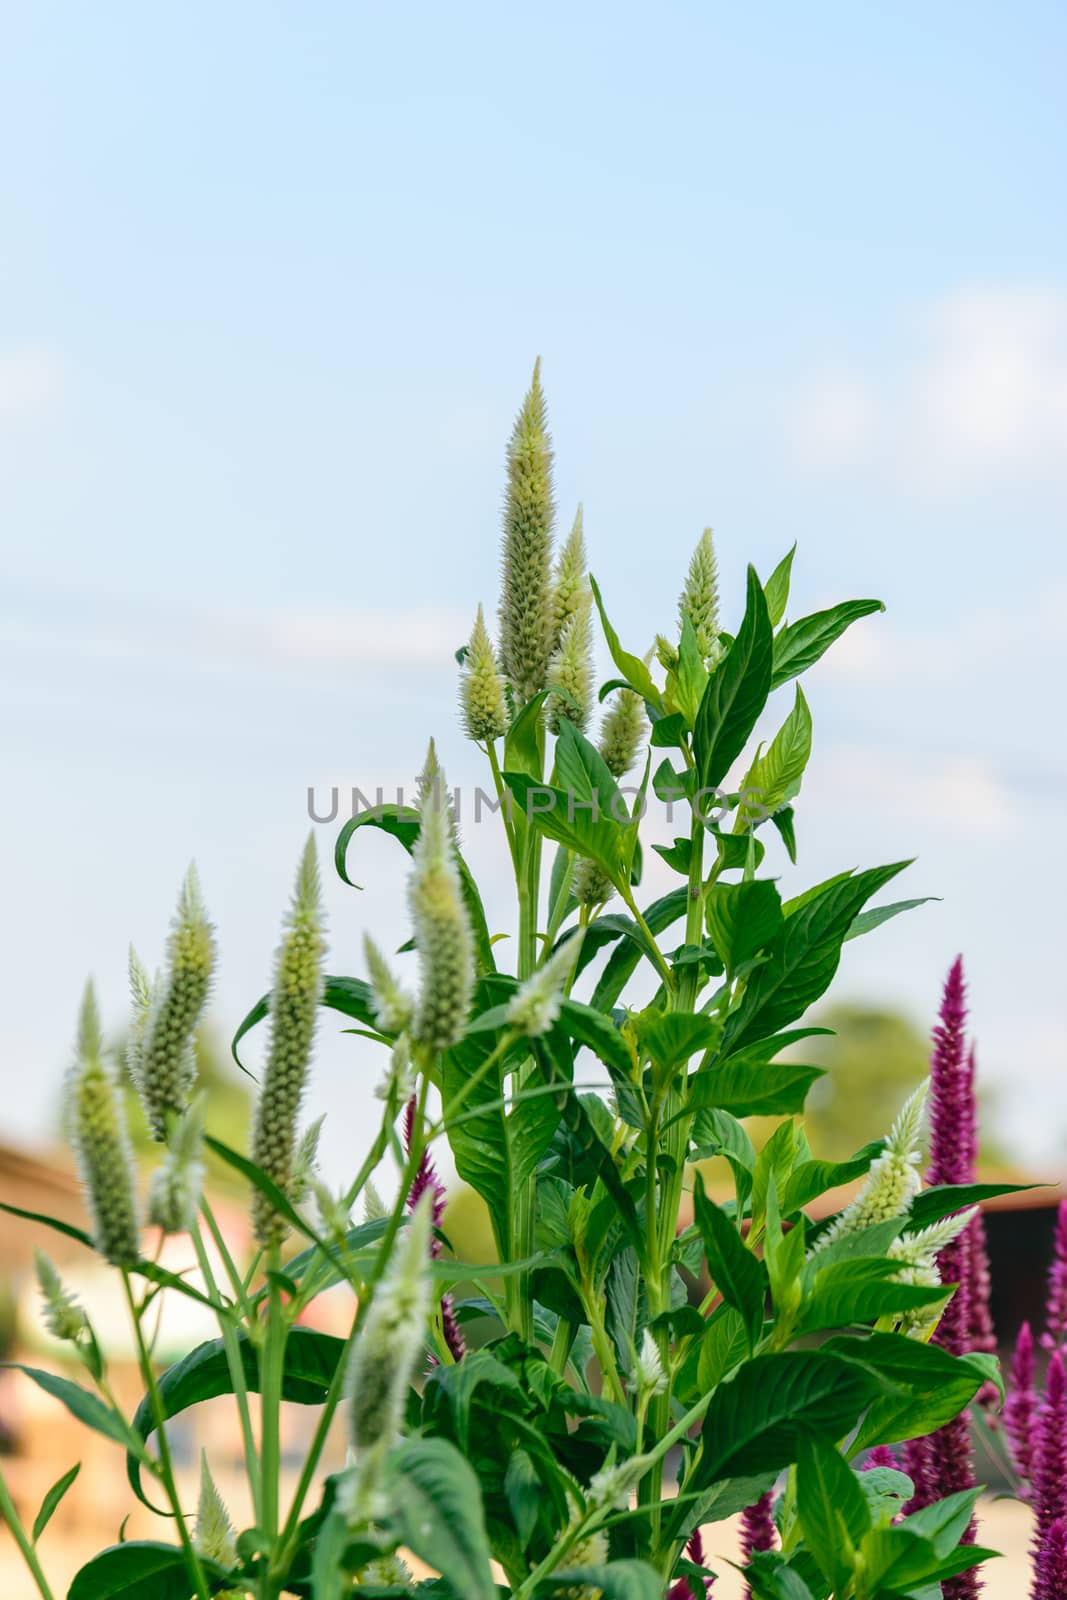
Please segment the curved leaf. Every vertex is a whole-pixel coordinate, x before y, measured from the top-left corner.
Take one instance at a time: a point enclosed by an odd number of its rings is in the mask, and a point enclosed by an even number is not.
[[[713,787],[721,783],[748,740],[770,691],[774,640],[763,590],[753,567],[748,567],[746,608],[741,627],[726,656],[712,674],[698,708],[692,746],[702,787]]]
[[[77,1419],[95,1431],[126,1446],[128,1438],[125,1422],[95,1395],[70,1380],[37,1368],[18,1363],[1,1363],[5,1367],[20,1371],[47,1393],[60,1400]]]
[[[466,1457],[446,1439],[414,1437],[403,1441],[389,1453],[387,1472],[393,1487],[393,1527],[402,1544],[444,1577],[467,1600],[497,1600],[497,1590],[490,1566],[490,1552],[478,1480]]]
[[[188,1600],[192,1585],[182,1550],[178,1547],[152,1541],[131,1541],[105,1549],[76,1574],[68,1591],[67,1600]],[[215,1563],[202,1556],[201,1565],[213,1593],[233,1583],[233,1576]]]
[[[843,603],[799,620],[783,629],[774,641],[772,688],[776,688],[805,671],[818,660],[854,621],[876,612],[885,612],[884,603],[874,598]]]
[[[82,1469],[79,1461],[57,1480],[46,1493],[33,1525],[32,1540],[34,1544],[40,1539],[56,1509]]]
[[[387,1038],[377,1026],[372,1005],[372,992],[369,985],[362,980],[345,976],[326,976],[323,981],[322,1005],[361,1022],[381,1038]],[[235,1062],[244,1073],[257,1081],[241,1061],[236,1048],[246,1034],[269,1015],[271,997],[269,993],[262,996],[248,1012],[238,1027],[231,1042],[231,1053]]]
[[[286,1342],[282,1393],[284,1399],[303,1405],[323,1405],[345,1346],[345,1340],[297,1326],[291,1329]],[[160,1376],[158,1386],[164,1414],[168,1419],[205,1400],[234,1392],[224,1344],[221,1338],[202,1343]],[[243,1334],[239,1338],[242,1369],[249,1392],[258,1393],[260,1384],[258,1353]],[[143,1397],[130,1424],[137,1435],[146,1442],[156,1427],[150,1397]],[[148,1504],[141,1490],[138,1466],[134,1456],[127,1454],[127,1476],[139,1499]]]

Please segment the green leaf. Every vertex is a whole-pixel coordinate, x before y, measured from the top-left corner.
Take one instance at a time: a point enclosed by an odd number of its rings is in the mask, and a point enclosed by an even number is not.
[[[662,1600],[663,1581],[653,1568],[641,1561],[628,1559],[608,1563],[603,1565],[571,1567],[555,1572],[545,1582],[550,1592],[564,1588],[569,1595],[578,1592],[598,1593],[606,1600]]]
[[[774,640],[763,591],[753,567],[748,568],[746,610],[737,637],[712,675],[698,709],[692,745],[702,787],[714,787],[720,783],[744,748],[770,692]]]
[[[607,963],[590,1001],[592,1008],[608,1012],[616,1003],[638,963],[642,950],[648,950],[645,942],[634,925],[634,931],[630,943],[615,950]],[[646,924],[653,935],[658,935],[685,915],[689,894],[684,886],[670,892],[651,904],[643,913]]]
[[[834,1262],[814,1277],[812,1292],[804,1308],[798,1332],[804,1333],[874,1321],[881,1316],[936,1304],[945,1298],[945,1290],[939,1285],[934,1287],[900,1283],[901,1263],[890,1259],[859,1259]]]
[[[831,1189],[853,1182],[867,1173],[871,1163],[881,1152],[885,1141],[879,1140],[869,1144],[847,1161],[838,1163],[822,1160],[810,1160],[799,1165],[790,1177],[783,1196],[782,1207],[784,1214],[788,1215],[808,1204],[813,1199]]]
[[[702,1427],[703,1452],[695,1475],[698,1488],[724,1477],[779,1470],[795,1461],[801,1436],[812,1431],[835,1437],[846,1433],[884,1384],[873,1371],[822,1350],[759,1355],[744,1365],[733,1379],[721,1385],[713,1396]]]
[[[744,1322],[750,1350],[754,1349],[761,1333],[768,1284],[766,1267],[744,1244],[735,1226],[718,1206],[706,1196],[701,1175],[696,1173],[694,1187],[694,1216],[703,1241],[711,1279],[722,1295],[724,1301],[739,1313]]]
[[[761,879],[734,884],[716,883],[708,893],[705,905],[706,922],[709,935],[728,972],[733,974],[741,964],[754,956],[777,936],[783,924],[780,896],[774,882]]]
[[[988,1374],[988,1368],[971,1356],[956,1358],[932,1344],[925,1344],[896,1334],[874,1333],[861,1337],[842,1335],[825,1342],[822,1351],[863,1367],[882,1378],[882,1393],[875,1399],[849,1449],[852,1455],[880,1443],[892,1444],[928,1433],[948,1422],[966,1406]]]
[[[322,1005],[361,1022],[379,1037],[384,1037],[376,1022],[372,1002],[372,994],[369,984],[355,978],[328,976],[323,981]],[[253,1076],[243,1064],[237,1052],[237,1047],[248,1032],[269,1015],[271,995],[265,994],[259,999],[242,1020],[231,1041],[231,1053],[235,1062],[247,1076]]]
[[[225,1162],[246,1177],[251,1184],[265,1195],[279,1216],[283,1217],[295,1230],[314,1241],[328,1257],[333,1254],[331,1247],[323,1240],[300,1214],[281,1190],[258,1165],[209,1135],[204,1135],[204,1143]]]
[[[954,1213],[1001,1195],[1028,1191],[1041,1185],[1022,1185],[986,1183],[936,1186],[922,1191],[912,1202],[904,1232],[915,1232]]]
[[[127,1443],[127,1432],[124,1420],[118,1416],[102,1401],[93,1394],[70,1380],[37,1368],[19,1363],[4,1362],[0,1366],[20,1371],[44,1391],[62,1402],[78,1420],[95,1431],[123,1445]]]
[[[643,661],[622,648],[617,634],[607,618],[598,585],[594,577],[590,574],[589,582],[600,617],[602,627],[609,650],[616,667],[627,684],[640,694],[646,702],[658,709],[662,709],[662,698],[652,679],[648,668]]]
[[[732,1057],[719,1066],[701,1069],[691,1077],[688,1104],[691,1110],[711,1107],[730,1111],[736,1117],[763,1115],[791,1115],[801,1113],[810,1085],[824,1074],[823,1069],[793,1062],[771,1063],[761,1060]]]
[[[767,815],[774,813],[798,794],[811,751],[812,717],[803,693],[798,683],[793,708],[767,750],[753,761],[740,786],[742,804],[739,810],[737,831],[741,831],[745,812],[759,805]]]
[[[853,1574],[856,1548],[872,1524],[867,1502],[853,1472],[834,1445],[814,1435],[801,1437],[796,1474],[797,1510],[807,1547],[831,1585],[842,1592]]]
[[[594,814],[587,802],[554,786],[538,782],[521,773],[505,770],[502,778],[515,797],[522,820],[546,838],[554,840],[579,856],[596,862],[618,887],[625,881],[635,835],[630,824],[624,826],[603,815]]]
[[[497,1600],[497,1591],[490,1567],[490,1552],[477,1476],[463,1454],[444,1438],[411,1438],[404,1440],[389,1452],[386,1477],[391,1485],[392,1523],[400,1542],[452,1584],[464,1600]]]
[[[152,1541],[131,1541],[105,1549],[77,1573],[67,1593],[67,1600],[188,1600],[192,1586],[184,1554],[179,1547]],[[201,1556],[201,1564],[212,1592],[233,1584],[233,1577],[214,1562]]]
[[[842,943],[858,912],[868,899],[909,864],[900,862],[829,881],[787,914],[783,928],[770,947],[769,958],[751,974],[738,1008],[729,1015],[724,1033],[724,1051],[729,1052],[763,1038],[796,1019],[825,992],[838,968]]]
[[[59,1478],[46,1493],[33,1525],[32,1540],[34,1544],[40,1539],[56,1509],[80,1472],[81,1466],[80,1461]]]
[[[940,897],[929,896],[906,900],[872,908],[859,914],[855,919],[845,937],[845,943],[872,931],[898,915],[925,904],[940,900]]]
[[[772,628],[777,628],[783,617],[788,601],[791,576],[791,568],[797,547],[796,542],[775,568],[767,582],[764,589],[768,615]]]
[[[884,611],[885,607],[881,601],[870,599],[842,603],[830,609],[810,615],[783,629],[774,640],[772,690],[805,671],[816,662],[853,622],[872,613]]]
[[[90,1249],[94,1248],[92,1237],[84,1230],[53,1217],[0,1201],[0,1210],[14,1216],[46,1226],[80,1243]]]
[[[344,883],[354,888],[361,888],[347,875],[347,848],[355,832],[364,826],[385,832],[396,839],[410,856],[418,839],[420,827],[419,812],[413,808],[384,804],[358,813],[344,824],[336,840],[334,856],[336,870]],[[461,881],[461,888],[472,927],[479,971],[492,972],[496,970],[491,939],[480,894],[466,861],[457,849],[456,858]]]
[[[669,1071],[686,1063],[697,1053],[703,1054],[717,1039],[721,1030],[717,1020],[700,1013],[662,1012],[639,1021],[638,1035],[642,1047],[656,1066]]]
[[[233,1393],[233,1384],[222,1338],[204,1342],[159,1376],[158,1388],[164,1416],[168,1419],[205,1400]],[[323,1405],[344,1349],[345,1340],[299,1326],[291,1329],[286,1341],[283,1375],[283,1397],[300,1405]],[[242,1333],[239,1344],[242,1368],[248,1392],[259,1393],[260,1377],[258,1353]],[[143,1396],[131,1422],[132,1430],[145,1442],[155,1430],[155,1418],[150,1396]],[[138,1465],[131,1453],[127,1457],[127,1477],[139,1499],[148,1504],[141,1490]]]

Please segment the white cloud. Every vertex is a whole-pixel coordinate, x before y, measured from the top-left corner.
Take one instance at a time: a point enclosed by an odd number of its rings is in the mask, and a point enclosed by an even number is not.
[[[968,285],[934,306],[877,359],[822,364],[793,388],[786,410],[784,426],[798,464],[816,473],[876,467],[921,489],[943,492],[1015,474],[1067,477],[1067,291],[1046,287],[992,288]]]
[[[29,347],[0,354],[0,424],[34,418],[48,411],[56,401],[62,386],[62,373],[60,363],[54,354],[45,349]]]
[[[926,758],[912,751],[893,752],[860,745],[839,745],[825,758],[814,782],[808,785],[809,795],[832,801],[834,806],[875,806],[895,817],[943,825],[972,836],[987,837],[1010,827],[1018,809],[1008,788],[990,765],[966,754]]]

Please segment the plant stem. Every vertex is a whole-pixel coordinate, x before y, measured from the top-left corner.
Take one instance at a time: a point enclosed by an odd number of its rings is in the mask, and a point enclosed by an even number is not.
[[[521,982],[531,976],[537,966],[537,923],[540,895],[540,876],[542,852],[542,837],[528,825],[525,831],[524,849],[519,880],[519,923],[518,976]],[[533,1174],[514,1194],[511,1211],[510,1249],[513,1260],[525,1260],[534,1253],[536,1174]],[[506,1297],[510,1324],[525,1342],[531,1343],[533,1338],[533,1301],[529,1272],[525,1271],[507,1280]],[[521,1092],[528,1082],[535,1068],[528,1058],[520,1064],[515,1073],[516,1092]]]
[[[209,1295],[216,1304],[229,1373],[237,1405],[244,1449],[245,1463],[255,1518],[258,1524],[261,1504],[258,1457],[248,1401],[248,1393],[239,1338],[229,1316],[224,1313],[217,1285],[198,1222],[192,1230],[192,1238],[198,1261]],[[205,1215],[209,1209],[206,1200],[201,1200]]]
[[[37,1557],[34,1545],[24,1530],[2,1472],[0,1470],[0,1518],[9,1528],[43,1600],[55,1600]]]
[[[173,1512],[179,1538],[198,1600],[209,1600],[209,1591],[200,1560],[191,1540],[178,1494],[166,1428],[166,1415],[151,1359],[145,1341],[128,1271],[123,1268],[121,1276],[137,1347],[140,1369],[149,1397],[159,1445],[159,1478]]]
[[[260,1387],[261,1397],[261,1437],[260,1444],[261,1504],[260,1523],[267,1540],[273,1545],[277,1538],[279,1519],[280,1456],[280,1414],[284,1373],[285,1345],[288,1331],[285,1309],[276,1276],[280,1268],[280,1247],[276,1241],[270,1245],[268,1258],[269,1290],[266,1340],[261,1357]],[[275,1590],[270,1570],[265,1568],[262,1577],[262,1600],[270,1600]]]

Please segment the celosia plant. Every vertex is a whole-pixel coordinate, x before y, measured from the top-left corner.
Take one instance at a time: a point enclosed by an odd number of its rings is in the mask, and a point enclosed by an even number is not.
[[[121,1275],[146,1392],[132,1419],[116,1406],[92,1321],[44,1257],[38,1265],[48,1324],[83,1368],[83,1377],[29,1374],[126,1454],[132,1493],[170,1513],[157,1541],[113,1541],[78,1573],[70,1600],[107,1596],[435,1596],[455,1600],[665,1600],[712,1593],[722,1520],[743,1517],[746,1581],[757,1600],[926,1600],[985,1556],[970,1540],[973,1487],[938,1499],[941,1477],[915,1485],[892,1448],[919,1436],[929,1457],[997,1367],[972,1338],[954,1264],[973,1235],[973,1136],[934,1061],[932,1186],[923,1188],[924,1090],[852,1161],[830,1164],[809,1148],[800,1118],[817,1070],[796,1057],[846,943],[916,903],[870,904],[907,864],[845,871],[787,896],[778,881],[797,855],[796,809],[811,748],[812,714],[796,679],[878,601],[850,601],[787,623],[792,550],[764,581],[749,567],[741,616],[721,586],[711,532],[703,533],[681,585],[677,629],[626,650],[607,617],[615,596],[588,575],[581,512],[556,557],[553,457],[538,369],[507,448],[502,587],[495,643],[480,605],[459,667],[460,730],[481,749],[515,877],[515,927],[489,925],[434,744],[423,765],[416,804],[360,813],[343,827],[333,857],[343,880],[355,835],[382,829],[407,850],[410,938],[394,958],[365,938],[366,976],[328,976],[316,846],[304,850],[268,993],[237,1028],[233,1050],[263,1020],[269,1031],[247,1158],[211,1137],[212,1107],[197,1093],[191,1039],[210,988],[216,944],[193,876],[186,883],[158,981],[132,960],[131,1070],[161,1152],[143,1216],[158,1231],[190,1231],[200,1279],[168,1274],[147,1248],[119,1093],[103,1054],[91,990],[85,1000],[68,1100],[92,1230],[78,1237]],[[381,1048],[380,1121],[347,1188],[333,1194],[314,1171],[320,1107],[312,1057],[325,1008]],[[242,1434],[253,1525],[236,1530],[205,1459],[198,1506],[183,1502],[168,1443],[167,1419],[216,1396],[231,1396]],[[1046,1590],[1064,1567],[1062,1367],[1057,1353],[1032,1458]],[[459,1177],[486,1203],[496,1249],[489,1263],[454,1259],[435,1154],[447,1148]],[[147,1331],[161,1299],[182,1294],[212,1309],[220,1335],[159,1373]],[[238,1261],[201,1189],[206,1146],[247,1180],[256,1253]],[[52,1596],[36,1544],[66,1485],[60,1482],[28,1534],[4,1489],[2,1503],[41,1595]],[[293,1480],[283,1483],[283,1400],[316,1409],[316,1422]],[[351,1330],[340,1340],[304,1324],[312,1301],[346,1283]],[[649,841],[643,815],[654,799],[685,816],[674,842]],[[955,1073],[964,1060],[957,1004],[937,1048]],[[641,886],[653,851],[674,885],[652,899]],[[347,1430],[348,1463],[324,1466],[334,1420]],[[794,693],[778,729],[754,744],[782,688]],[[596,694],[594,619],[614,665]],[[1020,1397],[1010,1425],[1020,1456],[1032,1413]],[[821,1198],[846,1183],[859,1189],[834,1216]],[[744,1123],[755,1116],[773,1127],[758,1150]]]

